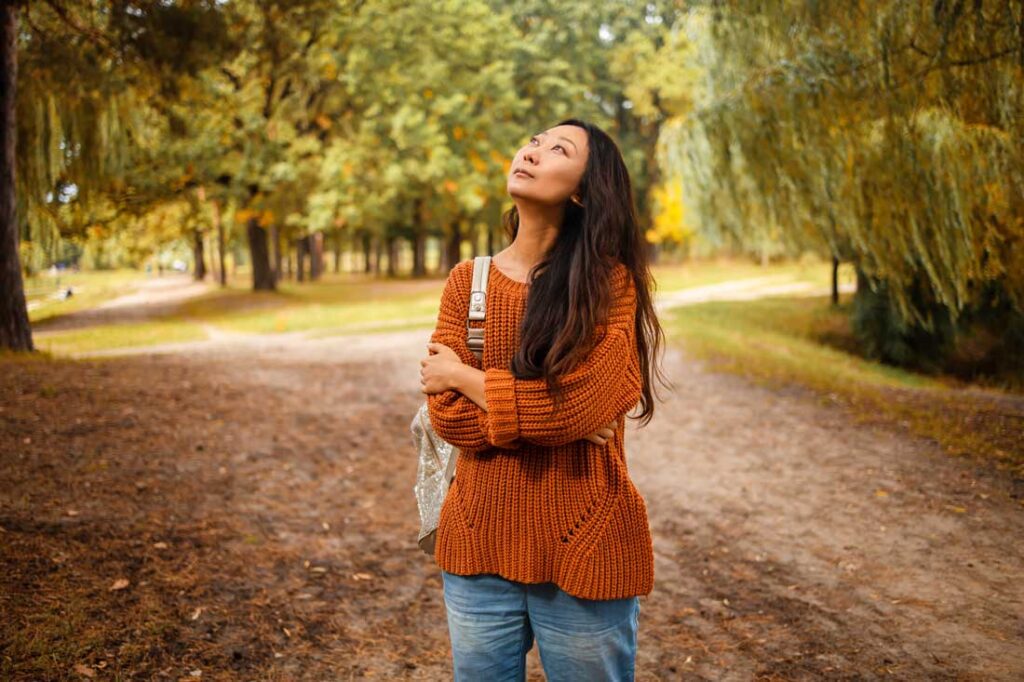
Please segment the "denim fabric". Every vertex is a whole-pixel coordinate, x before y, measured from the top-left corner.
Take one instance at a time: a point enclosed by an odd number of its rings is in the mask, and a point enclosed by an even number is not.
[[[640,605],[638,596],[609,600],[587,600],[568,594],[552,583],[527,584],[508,580],[495,574],[462,576],[441,570],[453,660],[455,682],[472,681],[500,682],[525,680],[526,656],[536,639],[543,668],[549,682],[633,681]]]

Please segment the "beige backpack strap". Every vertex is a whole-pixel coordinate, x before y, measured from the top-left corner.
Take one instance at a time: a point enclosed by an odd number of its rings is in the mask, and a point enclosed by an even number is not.
[[[491,256],[478,256],[474,258],[473,273],[467,324],[467,345],[477,358],[482,361],[485,329],[483,325],[476,327],[469,326],[469,321],[484,321],[486,314],[486,293],[490,270]]]

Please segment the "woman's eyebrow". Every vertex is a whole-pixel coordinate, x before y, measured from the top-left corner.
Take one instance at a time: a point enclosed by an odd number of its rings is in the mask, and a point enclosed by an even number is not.
[[[558,139],[564,140],[569,143],[573,145],[574,149],[578,152],[578,149],[575,144],[572,140],[568,138],[560,135]],[[548,134],[545,132],[541,132],[539,133],[535,133],[534,136],[544,136]]]

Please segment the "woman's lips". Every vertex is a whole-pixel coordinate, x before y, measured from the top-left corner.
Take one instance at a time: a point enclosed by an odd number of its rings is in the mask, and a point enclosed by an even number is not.
[[[520,170],[517,170],[513,172],[513,176],[525,178],[532,178],[533,176],[524,171]]]

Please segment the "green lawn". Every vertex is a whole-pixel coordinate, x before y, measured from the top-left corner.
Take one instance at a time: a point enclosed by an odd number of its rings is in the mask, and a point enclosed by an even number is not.
[[[380,281],[342,276],[328,276],[321,282],[313,284],[280,283],[277,292],[254,292],[247,288],[235,287],[215,291],[186,303],[181,308],[180,313],[183,317],[208,323],[229,331],[260,333],[315,331],[320,335],[343,332],[357,329],[390,328],[416,319],[421,324],[431,324],[436,320],[438,303],[444,282],[439,279]]]
[[[794,384],[812,389],[826,402],[849,406],[859,418],[899,425],[919,435],[936,440],[951,453],[983,455],[1023,469],[1019,425],[998,406],[1000,391],[975,387],[968,395],[957,382],[894,368],[857,356],[849,325],[849,294],[839,307],[832,307],[827,297],[774,297],[752,301],[712,302],[669,309],[661,318],[671,342],[683,344],[687,351],[707,360],[714,369],[735,372],[767,385]],[[37,347],[59,354],[202,339],[207,336],[204,326],[241,333],[305,332],[316,338],[350,332],[433,327],[444,278],[382,280],[366,276],[330,273],[317,283],[280,282],[278,292],[252,292],[244,274],[224,289],[218,288],[180,305],[173,314],[148,320],[96,326],[35,336]],[[778,281],[808,282],[824,288],[831,282],[828,262],[798,262],[761,267],[755,264],[723,260],[682,266],[660,265],[653,267],[658,293],[738,279],[771,276]],[[31,316],[34,322],[82,308],[131,290],[130,282],[145,276],[139,272],[122,271],[106,273],[87,273],[61,280],[82,288],[69,302],[48,304]],[[839,271],[842,283],[853,280],[853,271],[846,266]]]
[[[808,257],[800,261],[784,263],[775,263],[764,266],[745,260],[732,260],[724,259],[693,264],[680,265],[670,264],[652,266],[652,272],[656,280],[658,292],[667,292],[719,283],[724,281],[766,277],[771,277],[780,281],[808,282],[816,286],[826,287],[831,285],[831,263]],[[839,270],[840,285],[854,282],[854,273],[850,265],[842,265]]]
[[[58,332],[34,335],[34,342],[37,349],[59,355],[99,351],[109,349],[152,345],[175,342],[199,340],[207,338],[207,333],[200,325],[183,319],[169,318],[139,322],[99,325]]]
[[[705,360],[714,370],[734,372],[766,386],[796,385],[812,389],[823,403],[845,405],[862,421],[895,426],[922,437],[933,439],[951,454],[978,456],[1024,473],[1024,447],[1021,443],[1020,415],[1009,414],[1004,406],[1008,393],[995,388],[968,387],[951,378],[926,376],[865,359],[852,352],[855,347],[849,321],[849,296],[839,307],[832,307],[828,297],[775,297],[743,302],[713,302],[671,309],[662,316],[662,323],[671,342],[680,344],[690,353]]]
[[[154,344],[204,338],[203,323],[227,331],[251,333],[307,332],[318,337],[351,332],[429,326],[434,323],[444,278],[439,275],[420,280],[403,277],[392,280],[376,279],[365,275],[328,273],[317,283],[280,282],[276,292],[253,292],[244,270],[224,288],[214,288],[206,294],[181,304],[172,314],[147,320],[39,335],[39,346],[58,353]],[[656,265],[653,270],[659,292],[752,277],[771,276],[787,281],[812,281],[825,286],[828,282],[828,263],[807,263],[774,264],[764,268],[746,261],[719,260],[685,265]],[[61,274],[60,284],[73,286],[76,295],[64,302],[45,299],[42,293],[55,291],[55,282],[47,274],[27,281],[26,288],[41,305],[30,312],[31,322],[39,323],[92,307],[133,290],[148,275],[131,270]]]
[[[27,301],[30,305],[29,318],[32,323],[36,323],[70,313],[94,307],[106,301],[133,291],[136,283],[146,279],[146,273],[137,270],[121,269],[120,270],[85,272],[62,272],[59,278],[59,288],[72,287],[73,297],[62,301],[53,299],[50,295],[58,290],[58,279],[44,273],[26,279],[24,283]]]
[[[329,275],[316,283],[280,282],[276,292],[255,292],[243,281],[232,281],[227,288],[213,288],[205,294],[182,303],[171,313],[140,321],[97,325],[64,331],[47,332],[45,323],[34,334],[36,347],[59,355],[72,353],[204,339],[207,335],[204,324],[227,331],[250,333],[269,333],[307,331],[316,336],[327,336],[354,331],[368,331],[430,326],[436,321],[438,300],[445,281],[437,278],[418,280],[403,278],[380,280],[359,275]],[[33,323],[56,320],[60,317],[133,291],[129,283],[145,276],[141,273],[128,271],[116,273],[86,273],[76,280],[88,296],[75,294],[68,302],[47,303],[45,312],[37,311],[29,317]]]

